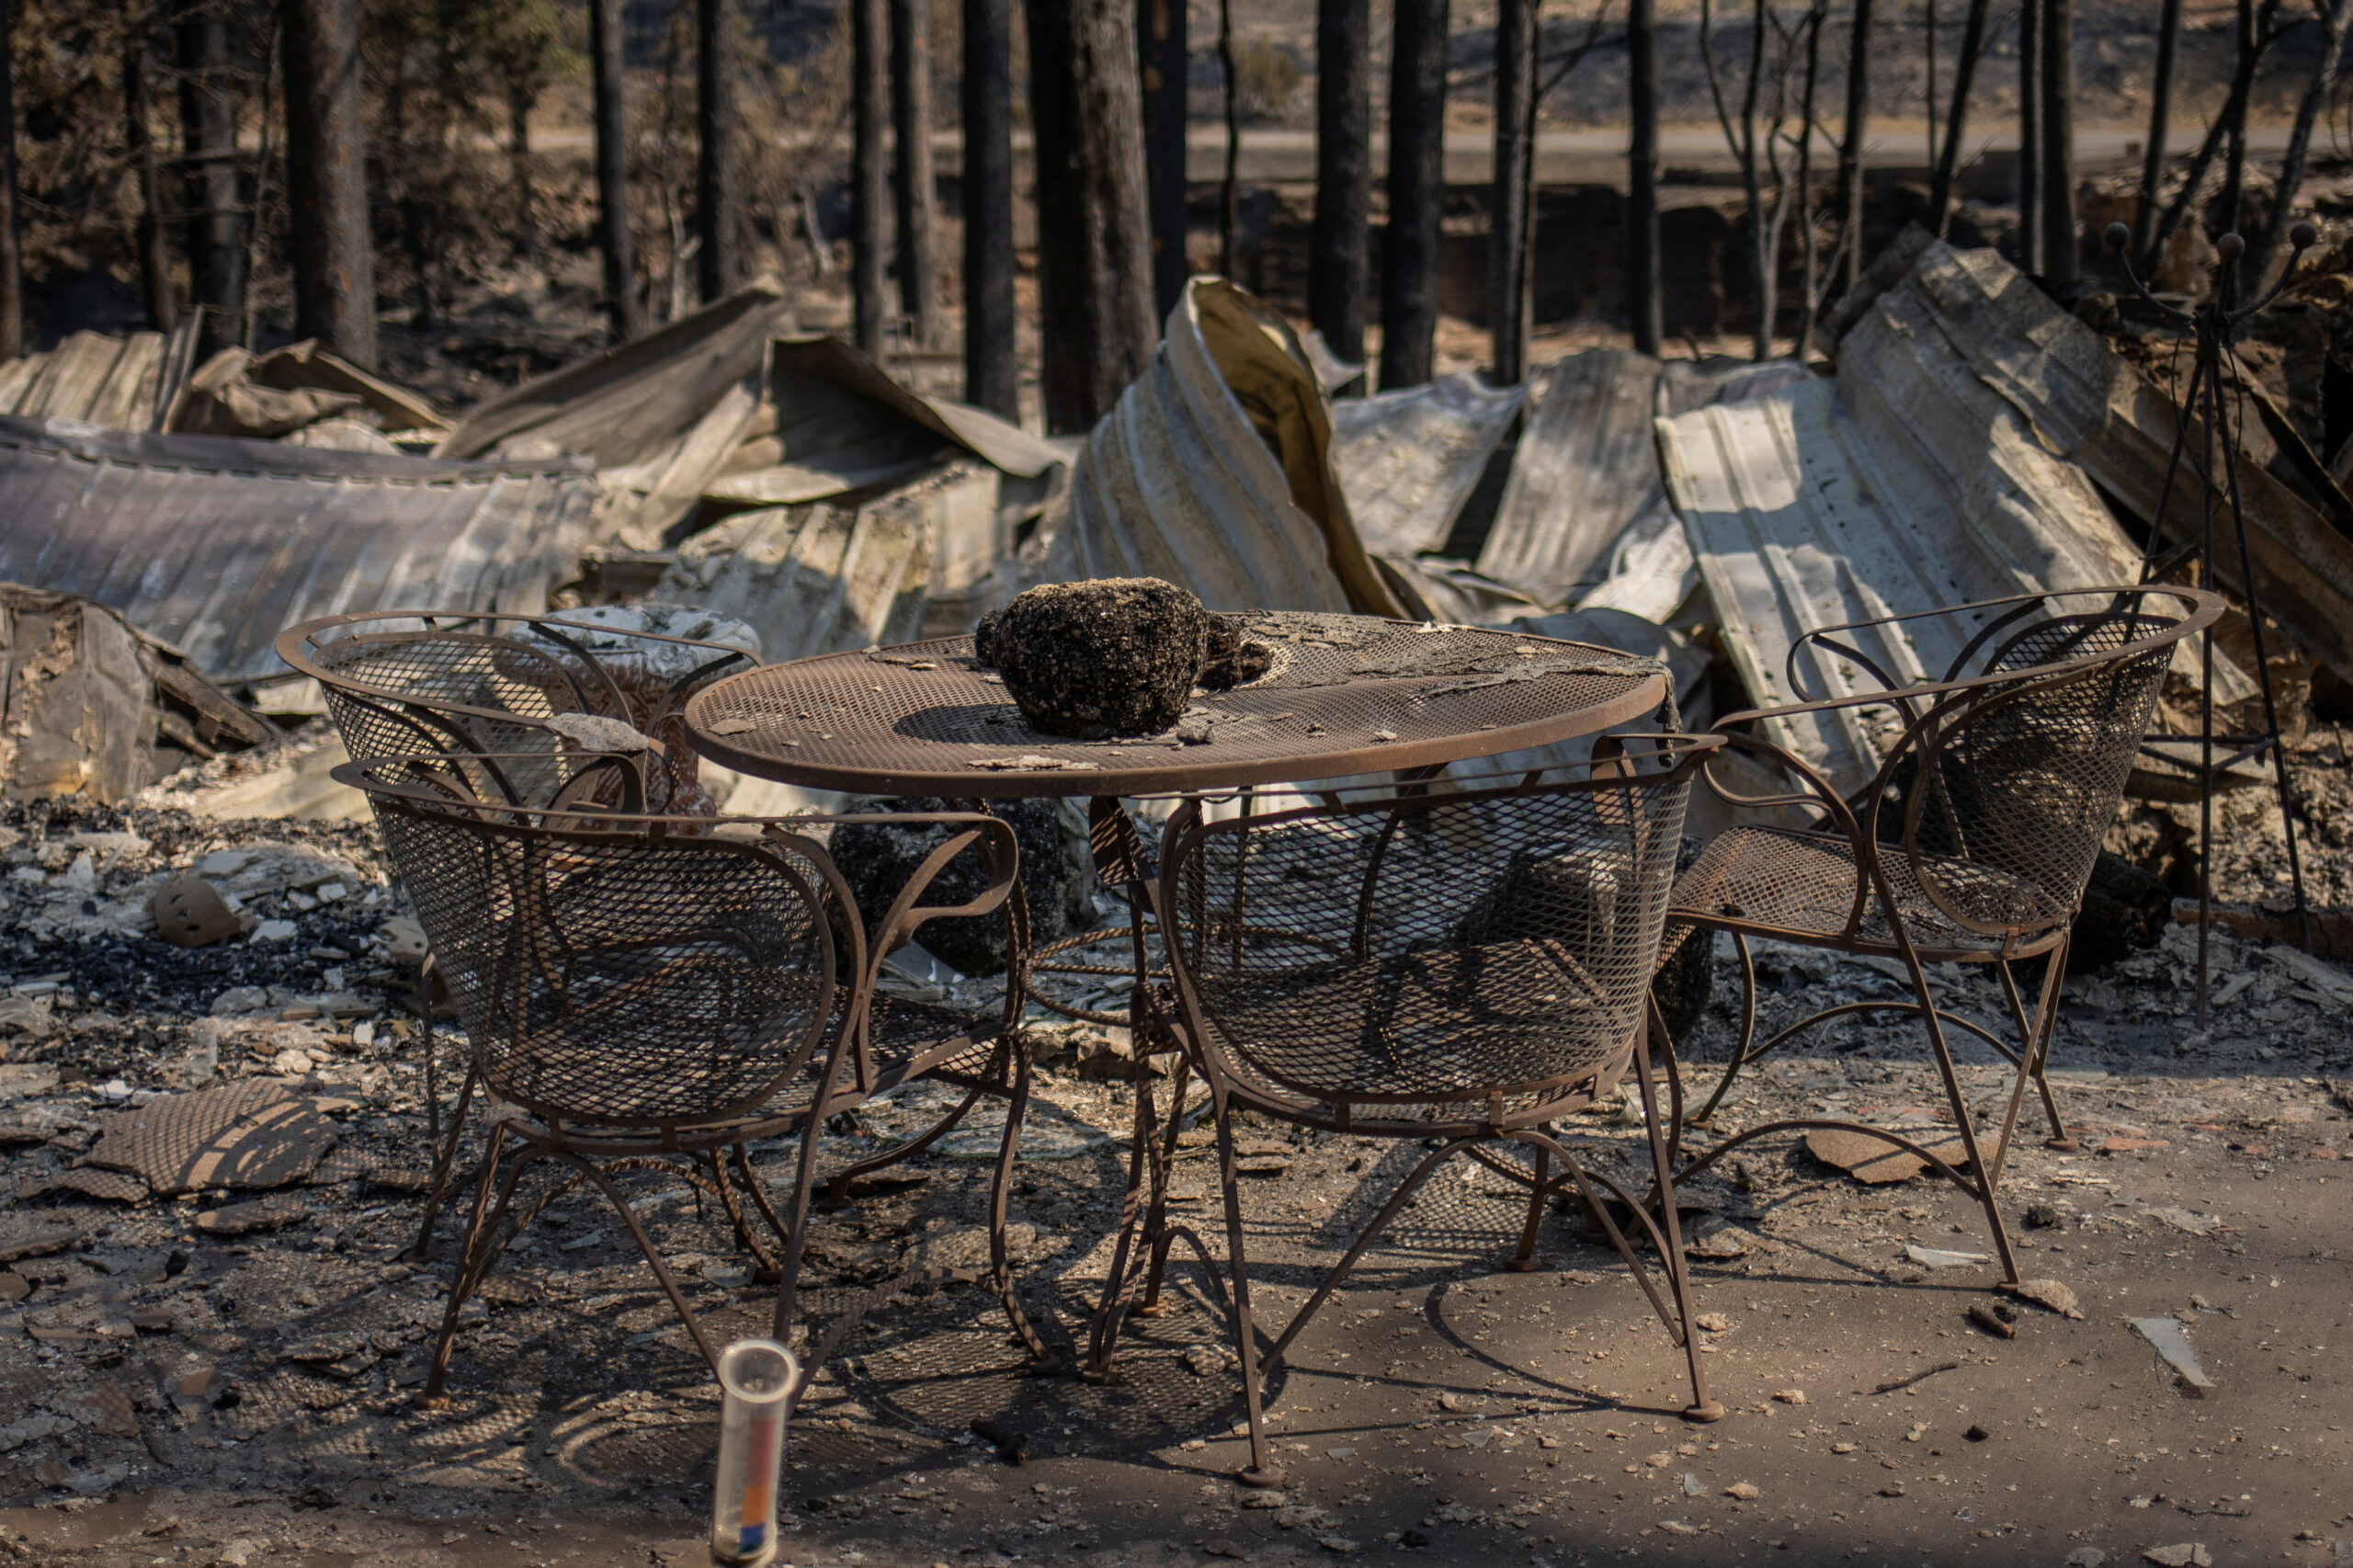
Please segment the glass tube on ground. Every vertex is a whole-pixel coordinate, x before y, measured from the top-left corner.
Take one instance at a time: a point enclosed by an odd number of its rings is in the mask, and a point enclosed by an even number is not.
[[[786,1426],[786,1399],[797,1381],[798,1362],[785,1345],[756,1337],[730,1344],[720,1357],[718,1370],[723,1392],[721,1437],[717,1461],[711,1546],[714,1558],[728,1563],[756,1563],[767,1560],[776,1544],[778,1481]]]

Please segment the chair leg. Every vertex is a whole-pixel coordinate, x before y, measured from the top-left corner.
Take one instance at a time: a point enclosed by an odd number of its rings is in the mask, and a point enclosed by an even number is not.
[[[479,1082],[478,1072],[471,1062],[463,1079],[446,1140],[438,1134],[438,1108],[433,1085],[432,1048],[428,1042],[426,1056],[427,1100],[431,1109],[429,1132],[438,1150],[418,1233],[409,1247],[399,1256],[410,1262],[426,1262],[430,1254],[430,1240],[442,1199],[446,1196],[472,1098]]]
[[[489,1233],[485,1226],[506,1137],[504,1123],[493,1126],[482,1165],[476,1173],[476,1190],[473,1212],[452,1280],[449,1300],[426,1383],[416,1401],[421,1408],[438,1409],[446,1403],[442,1392],[460,1312],[479,1278],[475,1271],[477,1257],[488,1247]],[[513,1178],[519,1171],[510,1172],[506,1187],[511,1195]]]
[[[1540,1146],[1534,1152],[1534,1179],[1528,1210],[1517,1251],[1505,1267],[1514,1272],[1531,1272],[1540,1267],[1535,1254],[1535,1245],[1547,1199],[1549,1181],[1549,1151]]]
[[[1006,1242],[1006,1212],[1011,1176],[1017,1159],[1020,1132],[1030,1088],[1030,1056],[1026,1038],[1017,1034],[1010,1038],[1012,1087],[995,1175],[992,1184],[990,1224],[991,1280],[1017,1336],[1028,1352],[1028,1371],[1043,1375],[1059,1369],[1060,1358],[1042,1341],[1023,1311]]]
[[[1249,1464],[1235,1478],[1244,1485],[1271,1489],[1283,1483],[1284,1472],[1270,1460],[1264,1429],[1259,1362],[1248,1292],[1246,1257],[1230,1116],[1222,1096],[1213,1102],[1221,1167],[1221,1185],[1225,1199],[1230,1267],[1233,1278],[1233,1321],[1237,1354],[1241,1361],[1251,1456]]]
[[[2067,1127],[2046,1077],[2047,1061],[2051,1040],[2055,1029],[2058,999],[2063,985],[2071,952],[2071,939],[2063,937],[2048,960],[2038,1018],[2039,1026],[2029,1057],[2032,1074],[2052,1133],[2045,1146],[2063,1152],[2074,1152],[2080,1143]]]
[[[1682,1340],[1694,1398],[1682,1414],[1687,1419],[1702,1425],[1722,1419],[1723,1405],[1709,1397],[1697,1339],[1688,1264],[1680,1233],[1679,1208],[1672,1176],[1672,1159],[1661,1127],[1647,1048],[1638,1046],[1633,1054],[1660,1201],[1662,1228],[1665,1244],[1664,1261],[1680,1324]],[[1662,1036],[1665,1034],[1654,998],[1649,1002],[1650,1025]]]
[[[1754,960],[1744,932],[1732,933],[1742,972],[1744,1001],[1741,1031],[1727,1068],[1705,1105],[1687,1120],[1690,1125],[1703,1125],[1712,1117],[1743,1065],[1747,1062],[1756,1033],[1757,1001]],[[1695,933],[1693,940],[1707,933]]]
[[[620,1215],[704,1359],[716,1371],[718,1356],[707,1338],[669,1269],[622,1195],[607,1174],[581,1156],[567,1153],[555,1156],[594,1183]]]
[[[1972,1174],[1972,1184],[1981,1203],[2006,1283],[2016,1284],[2020,1278],[1995,1189],[1999,1168],[1990,1165],[1982,1151],[1942,1027],[1927,975],[1899,919],[1895,923],[1895,938],[1910,971],[1935,1062],[1955,1117]],[[1894,909],[1893,899],[1881,888],[1881,907]]]

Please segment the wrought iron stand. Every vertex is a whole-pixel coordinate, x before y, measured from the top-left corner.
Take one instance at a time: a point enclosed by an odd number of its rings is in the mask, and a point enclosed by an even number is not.
[[[2103,235],[2128,282],[2141,299],[2166,318],[2191,328],[2196,352],[2165,477],[2151,521],[2141,574],[2142,582],[2153,581],[2192,561],[2199,562],[2200,585],[2211,585],[2215,574],[2218,516],[2226,498],[2263,704],[2265,733],[2218,738],[2213,733],[2213,631],[2209,627],[2201,639],[2198,968],[2198,1024],[2201,1032],[2210,1027],[2209,937],[2212,916],[2211,875],[2212,809],[2219,743],[2233,749],[2218,766],[2223,771],[2268,751],[2274,774],[2301,947],[2311,950],[2311,924],[2296,836],[2293,787],[2286,765],[2238,475],[2240,425],[2228,420],[2223,389],[2231,347],[2239,327],[2267,308],[2286,286],[2303,253],[2318,240],[2313,226],[2300,222],[2291,233],[2292,253],[2277,283],[2251,304],[2233,309],[2245,243],[2234,232],[2217,241],[2218,263],[2207,305],[2189,312],[2159,301],[2134,274],[2128,252],[2130,230],[2116,222]],[[2186,458],[2201,485],[2202,526],[2200,532],[2165,550],[2164,519]]]

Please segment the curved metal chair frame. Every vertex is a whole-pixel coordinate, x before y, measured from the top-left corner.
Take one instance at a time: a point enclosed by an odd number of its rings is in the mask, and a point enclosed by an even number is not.
[[[1092,1328],[1088,1374],[1108,1379],[1125,1315],[1154,1316],[1168,1256],[1181,1242],[1227,1315],[1241,1360],[1252,1453],[1244,1483],[1279,1484],[1262,1426],[1261,1381],[1416,1192],[1447,1162],[1465,1154],[1530,1191],[1513,1267],[1532,1269],[1539,1222],[1551,1198],[1573,1191],[1623,1258],[1688,1362],[1693,1421],[1717,1420],[1689,1327],[1692,1308],[1663,1128],[1681,1105],[1661,1108],[1643,1041],[1656,1012],[1647,996],[1687,796],[1713,737],[1624,736],[1637,750],[1599,758],[1574,781],[1517,773],[1503,785],[1435,793],[1417,782],[1325,794],[1315,806],[1260,814],[1209,823],[1197,799],[1182,804],[1165,827],[1155,900],[1175,979],[1160,996],[1139,985],[1131,1006],[1135,1037],[1180,1050],[1167,1121],[1160,1122],[1141,1071],[1129,1192],[1107,1288]],[[1252,1314],[1233,1119],[1243,1108],[1308,1129],[1435,1142],[1295,1315],[1262,1350]],[[1654,1191],[1670,1195],[1653,1210],[1604,1172],[1584,1170],[1552,1123],[1610,1095],[1631,1066],[1646,1112]],[[1196,1229],[1168,1215],[1165,1194],[1189,1081],[1200,1077],[1215,1120],[1227,1236],[1223,1268]],[[1643,1267],[1604,1193],[1630,1214],[1662,1261],[1663,1282]],[[1330,983],[1358,991],[1352,1011],[1287,990]],[[1503,874],[1485,903],[1449,909],[1480,871]],[[1346,1012],[1355,1040],[1309,1040],[1308,1016],[1330,1025]],[[1451,890],[1406,881],[1437,857],[1452,865]],[[1333,889],[1321,906],[1285,902],[1301,882],[1323,880]],[[1496,1156],[1495,1144],[1525,1146],[1533,1170]],[[1317,860],[1325,845],[1337,869],[1326,877]],[[1359,1052],[1366,1076],[1349,1074],[1350,1052]]]
[[[741,650],[712,642],[569,622],[559,612],[538,616],[426,610],[345,614],[305,620],[279,633],[275,650],[290,667],[318,681],[348,756],[361,763],[426,754],[460,755],[473,759],[456,766],[475,799],[512,805],[545,805],[569,777],[554,759],[567,748],[546,721],[564,712],[620,719],[662,743],[658,769],[640,767],[640,800],[703,804],[681,712],[688,699],[717,677],[758,662]],[[428,1249],[475,1086],[471,1071],[461,1081],[445,1130],[428,1017],[424,1064],[429,1137],[438,1152],[416,1237],[404,1255],[421,1262]],[[583,639],[633,645],[693,667],[665,681],[633,678]],[[432,959],[420,984],[430,997]],[[501,705],[483,700],[494,693],[508,700]]]
[[[1847,1016],[1887,1011],[1920,1018],[1963,1147],[1963,1169],[1890,1129],[1835,1119],[1788,1119],[1748,1129],[1678,1165],[1677,1180],[1687,1182],[1748,1142],[1782,1133],[1830,1129],[1861,1134],[1913,1154],[1982,1206],[2007,1283],[2019,1278],[1995,1194],[2029,1082],[2038,1089],[2054,1148],[2075,1147],[2044,1074],[2073,921],[2176,646],[2220,615],[2220,597],[2200,590],[2150,585],[2033,594],[1823,629],[1798,640],[1788,662],[1792,689],[1801,688],[1800,653],[1814,646],[1867,672],[1884,689],[1728,715],[1715,726],[1725,744],[1787,771],[1801,786],[1790,793],[1745,797],[1706,774],[1717,796],[1744,809],[1802,807],[1819,813],[1811,828],[1737,827],[1720,835],[1677,883],[1663,959],[1696,933],[1732,934],[1745,981],[1741,1033],[1730,1062],[1705,1104],[1674,1130],[1673,1153],[1680,1162],[1687,1130],[1707,1125],[1743,1067],[1815,1026]],[[1900,960],[1908,971],[1914,997],[1847,1003],[1816,1011],[1756,1046],[1753,937]],[[1892,707],[1902,720],[1873,779],[1849,797],[1798,756],[1745,731],[1756,722],[1873,706]],[[1934,616],[1984,616],[1941,680],[1904,685],[1867,654],[1852,633]],[[1956,1074],[1946,1030],[1956,1026],[1984,1040],[2018,1071],[1990,1154],[1982,1148]],[[2004,988],[2016,1041],[1938,1005],[1925,966],[1944,961],[1992,964]],[[2046,842],[2039,848],[2008,841],[1986,803],[2031,787],[2074,792],[2067,812],[2036,814]],[[1771,919],[1777,892],[1806,893],[1815,912],[1846,909],[1835,929]],[[2060,749],[2070,710],[2089,704],[2103,716],[2071,756]],[[2042,984],[2030,1017],[2008,964],[2043,958]],[[1775,858],[1840,871],[1837,886],[1775,868]],[[2055,600],[2106,601],[2095,609],[2040,615]],[[2053,778],[2054,758],[2075,765],[2077,777]],[[2033,804],[2012,800],[2023,823]]]
[[[516,1236],[553,1200],[585,1182],[613,1205],[706,1362],[718,1354],[613,1176],[656,1167],[716,1200],[778,1292],[771,1332],[786,1340],[798,1316],[798,1278],[825,1121],[907,1080],[927,1075],[966,1086],[964,1101],[932,1130],[853,1168],[863,1171],[913,1154],[956,1123],[983,1092],[1006,1096],[1008,1115],[992,1184],[988,1270],[929,1269],[896,1279],[853,1302],[803,1357],[800,1395],[847,1333],[870,1310],[918,1285],[953,1278],[989,1287],[1039,1369],[1054,1360],[1021,1311],[1005,1241],[1006,1194],[1030,1083],[1017,967],[1000,1017],[984,1023],[877,1000],[882,957],[931,919],[1001,914],[1022,936],[1014,837],[1003,822],[977,812],[928,813],[918,819],[957,830],[920,863],[870,930],[812,828],[907,817],[705,818],[642,813],[631,758],[572,756],[556,804],[540,809],[483,805],[470,794],[482,758],[442,756],[343,765],[335,777],[369,793],[388,840],[408,840],[411,891],[432,941],[443,951],[470,1039],[471,1081],[508,1113],[493,1121],[423,1403],[439,1403],[460,1312]],[[696,996],[678,991],[713,944],[732,953],[733,990],[798,978],[811,999],[803,1017],[731,1021],[775,1035],[723,1094],[695,1098],[667,1086],[692,1074],[647,1075],[629,1018],[690,1017]],[[705,927],[644,932],[646,899],[673,870],[795,912],[807,962],[795,971],[752,949],[741,909],[710,909]],[[752,1168],[747,1144],[798,1135],[791,1199],[779,1213]],[[983,855],[991,880],[973,900],[949,907],[920,903],[932,881],[967,848]],[[517,1205],[520,1180],[540,1160],[567,1173],[553,1187]],[[621,997],[631,1011],[613,1038],[599,1039],[597,1011]],[[624,809],[575,801],[620,778]],[[775,1240],[767,1244],[752,1224],[739,1186]],[[628,1088],[625,1104],[599,1103],[613,1082]]]

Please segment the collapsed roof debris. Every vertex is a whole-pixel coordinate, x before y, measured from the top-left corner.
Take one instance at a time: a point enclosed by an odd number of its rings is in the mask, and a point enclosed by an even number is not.
[[[26,355],[0,365],[0,414],[65,418],[127,429],[161,430],[196,362],[198,321],[192,314],[171,333],[140,332],[119,338],[87,330],[69,334],[53,349]]]
[[[1045,560],[1049,580],[1151,575],[1186,586],[1212,609],[1270,608],[1399,615],[1404,608],[1357,534],[1332,459],[1332,431],[1323,388],[1297,335],[1279,314],[1225,279],[1195,277],[1172,312],[1150,367],[1092,434],[1073,479],[1072,505]]]
[[[1334,461],[1360,537],[1368,549],[1385,556],[1408,557],[1440,549],[1528,395],[1527,383],[1491,388],[1478,373],[1466,370],[1418,386],[1335,402],[1331,406]]]
[[[175,652],[142,636],[112,611],[84,598],[0,582],[0,790],[12,801],[74,797],[106,806],[129,802],[153,778],[157,733],[185,752],[201,756],[266,743],[275,732],[226,696]]]
[[[777,286],[757,282],[656,331],[544,376],[476,406],[434,449],[437,457],[534,459],[570,453],[594,460],[600,492],[593,537],[643,549],[657,548],[667,529],[691,511],[738,446],[760,405],[759,384],[769,340],[791,327],[792,305]]]
[[[354,610],[455,605],[531,613],[546,609],[549,594],[577,573],[595,483],[585,462],[573,457],[504,462],[454,462],[413,456],[307,449],[272,442],[108,430],[73,422],[0,418],[0,578],[84,595],[119,611],[139,630],[173,643],[217,681],[241,682],[283,676],[271,644],[278,631],[307,617]]]
[[[1644,539],[1664,538],[1670,510],[1659,472],[1654,419],[1714,402],[1733,402],[1808,378],[1803,367],[1789,362],[1664,362],[1630,351],[1597,348],[1561,359],[1530,388],[1535,409],[1513,455],[1511,472],[1476,562],[1481,573],[1518,586],[1543,605],[1567,604],[1610,574],[1614,549],[1633,528]],[[1643,564],[1645,577],[1684,570],[1669,557]],[[1683,596],[1679,593],[1645,618],[1663,620]]]

